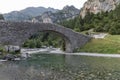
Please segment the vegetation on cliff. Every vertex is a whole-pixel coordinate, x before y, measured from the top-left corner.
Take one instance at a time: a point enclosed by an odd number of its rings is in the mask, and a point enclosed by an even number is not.
[[[60,24],[64,26],[75,30],[76,31],[82,31],[92,29],[94,29],[95,32],[107,32],[111,34],[120,34],[120,14],[119,16],[120,12],[120,4],[114,11],[106,12],[102,12],[97,14],[89,13],[89,11],[83,20],[81,17],[76,17],[76,18],[72,20],[66,21],[61,22]]]

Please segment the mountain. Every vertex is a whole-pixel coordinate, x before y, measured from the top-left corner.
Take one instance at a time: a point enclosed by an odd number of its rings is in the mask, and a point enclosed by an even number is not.
[[[62,21],[72,19],[79,15],[80,10],[76,8],[73,6],[66,6],[61,10],[56,11],[58,12],[53,13],[52,11],[48,11],[39,16],[38,16],[34,18],[33,17],[33,21],[37,21],[47,23],[58,23]]]
[[[85,2],[83,8],[81,9],[80,16],[82,16],[83,19],[87,13],[88,12],[96,14],[100,12],[108,12],[115,9],[116,7],[120,2],[120,0],[87,0],[89,1]]]
[[[47,11],[50,11],[54,13],[55,12],[59,10],[57,9],[50,8],[38,7],[29,7],[25,9],[20,11],[13,11],[9,13],[3,14],[3,15],[5,19],[5,20],[16,21],[28,20],[34,17],[42,14]]]

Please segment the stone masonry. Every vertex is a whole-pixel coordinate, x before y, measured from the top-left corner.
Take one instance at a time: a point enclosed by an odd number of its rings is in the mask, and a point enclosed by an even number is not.
[[[41,31],[49,31],[58,33],[65,41],[66,52],[73,52],[74,49],[81,47],[87,43],[91,38],[88,36],[86,36],[82,34],[75,32],[72,30],[56,24],[45,23],[33,22],[14,22],[0,21],[0,44],[7,45],[14,45],[18,46],[18,45],[20,46],[33,35]]]

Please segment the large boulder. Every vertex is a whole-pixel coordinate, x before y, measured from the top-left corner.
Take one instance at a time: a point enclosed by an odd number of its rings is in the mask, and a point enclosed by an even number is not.
[[[5,45],[5,50],[8,52],[13,52],[20,51],[21,47],[20,49],[20,46],[10,45]]]

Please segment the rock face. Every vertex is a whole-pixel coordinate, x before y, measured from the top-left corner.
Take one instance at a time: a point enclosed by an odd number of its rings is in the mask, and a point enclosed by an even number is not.
[[[79,15],[80,10],[76,8],[73,6],[65,6],[63,9],[58,11],[54,13],[50,11],[44,13],[40,16],[38,16],[32,19],[32,21],[36,21],[35,22],[37,21],[45,23],[58,23],[64,20],[68,20],[73,18]]]
[[[115,9],[116,7],[120,2],[120,0],[89,0],[86,2],[85,3],[82,9],[81,10],[80,15],[83,19],[87,13],[88,12],[96,14],[100,12],[104,12],[108,11],[108,12]]]

